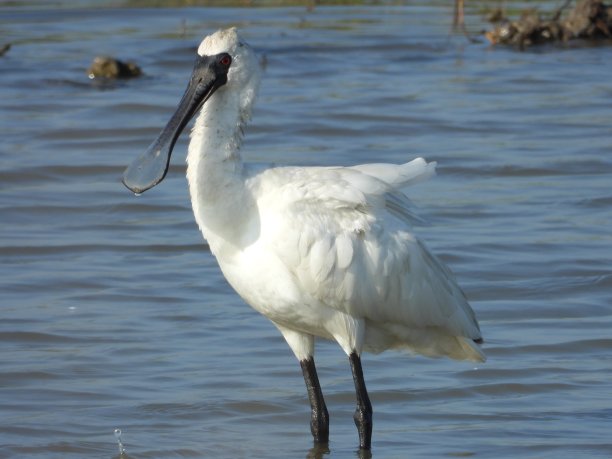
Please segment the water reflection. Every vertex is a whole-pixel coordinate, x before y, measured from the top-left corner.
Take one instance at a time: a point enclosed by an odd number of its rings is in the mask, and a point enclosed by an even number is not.
[[[321,459],[325,456],[329,456],[331,452],[328,444],[314,444],[312,448],[308,452],[305,459]],[[358,459],[372,459],[372,451],[370,450],[356,449],[354,456]]]
[[[324,455],[328,455],[330,452],[329,446],[326,442],[326,444],[314,444],[313,446],[308,452],[306,459],[319,459],[323,458]]]
[[[360,459],[371,459],[372,457],[372,451],[370,450],[365,450],[359,449],[356,454],[357,458]]]

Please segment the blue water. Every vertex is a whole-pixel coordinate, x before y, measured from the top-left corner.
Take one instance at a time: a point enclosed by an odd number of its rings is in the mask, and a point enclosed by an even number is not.
[[[373,457],[606,458],[612,456],[610,378],[612,367],[612,81],[609,76],[612,47],[576,45],[520,51],[470,42],[460,35],[450,35],[451,2],[412,2],[390,5],[301,8],[128,8],[123,1],[0,3],[0,44],[13,43],[0,64],[0,458],[118,458],[114,429],[119,428],[128,458],[210,457],[221,458],[359,457],[353,419],[354,395],[348,360],[335,344],[319,342],[316,360],[331,419],[329,452],[311,450],[308,403],[299,365],[274,327],[242,302],[225,282],[194,223],[184,177],[185,136],[179,141],[168,178],[162,185],[137,198],[119,184],[123,168],[151,142],[171,114],[187,82],[197,44],[205,34],[229,25],[239,25],[246,39],[267,58],[267,68],[256,110],[242,153],[248,161],[314,165],[347,165],[365,162],[404,162],[420,155],[439,163],[437,178],[410,190],[410,196],[430,225],[414,229],[455,272],[479,318],[489,361],[480,365],[389,353],[364,357],[364,370],[374,409]],[[136,61],[146,73],[142,78],[105,84],[88,80],[85,69],[99,53]],[[468,4],[467,26],[474,32],[487,27],[479,14],[483,3]]]

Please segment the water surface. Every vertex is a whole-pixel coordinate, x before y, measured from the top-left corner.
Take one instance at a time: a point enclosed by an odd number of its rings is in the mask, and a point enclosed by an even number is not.
[[[186,84],[196,47],[202,36],[220,27],[238,25],[249,42],[266,56],[267,72],[243,152],[247,161],[314,165],[401,162],[420,156],[439,162],[438,177],[409,191],[429,225],[414,229],[455,271],[481,321],[489,361],[481,365],[388,353],[364,358],[364,369],[375,412],[373,457],[605,458],[612,456],[610,378],[612,367],[612,249],[611,48],[603,46],[552,47],[521,53],[449,35],[452,6],[444,2],[306,8],[145,8],[122,2],[0,3],[1,43],[12,42],[12,49],[0,59],[0,458],[111,458],[119,456],[113,430],[120,427],[128,457],[302,458],[322,456],[310,450],[309,409],[299,365],[274,327],[247,306],[227,286],[193,221],[184,174],[185,136],[179,141],[167,181],[141,197],[132,196],[119,182],[124,167],[148,145],[168,119]],[[357,458],[353,386],[347,359],[337,346],[323,341],[316,346],[318,367],[331,418],[330,458]],[[103,84],[88,80],[84,70],[98,53],[136,60],[146,74],[139,79]],[[466,19],[472,30],[484,29],[477,2]]]

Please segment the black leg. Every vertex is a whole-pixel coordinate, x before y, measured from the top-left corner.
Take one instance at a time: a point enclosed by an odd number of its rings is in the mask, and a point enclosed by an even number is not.
[[[360,357],[357,353],[353,352],[349,356],[356,391],[357,405],[354,418],[358,431],[360,443],[360,449],[368,450],[371,448],[372,420],[373,411],[364,380]]]
[[[329,435],[329,417],[319,382],[313,357],[312,356],[304,360],[300,361],[311,407],[311,430],[315,443],[328,443]]]

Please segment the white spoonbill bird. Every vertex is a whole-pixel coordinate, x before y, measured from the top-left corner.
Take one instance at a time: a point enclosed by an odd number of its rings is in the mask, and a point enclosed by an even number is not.
[[[478,345],[483,341],[475,315],[449,269],[410,232],[410,224],[415,218],[408,200],[399,189],[434,175],[434,165],[419,158],[405,164],[367,164],[350,167],[294,167],[252,168],[242,162],[239,152],[244,126],[249,119],[261,76],[260,63],[255,53],[232,28],[209,35],[200,44],[189,84],[173,116],[150,147],[126,169],[122,180],[129,189],[139,194],[159,183],[166,174],[174,143],[190,119],[196,116],[187,155],[189,191],[196,220],[226,279],[244,300],[276,325],[301,364],[311,408],[311,430],[315,443],[328,443],[329,419],[314,363],[314,337],[335,340],[348,356],[356,390],[357,405],[354,417],[362,450],[371,448],[372,409],[364,380],[360,356],[363,350],[378,353],[388,349],[406,350],[428,356],[442,356],[482,362],[486,358]]]

